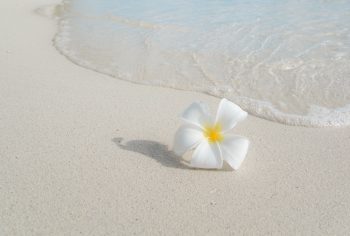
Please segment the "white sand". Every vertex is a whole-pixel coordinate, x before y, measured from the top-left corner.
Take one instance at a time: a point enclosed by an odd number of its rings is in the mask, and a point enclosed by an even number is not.
[[[76,66],[56,51],[51,42],[56,29],[54,21],[37,15],[34,10],[43,5],[56,3],[58,0],[1,0],[0,7],[0,211],[0,235],[122,235],[126,234],[169,235],[237,234],[312,235],[344,235],[350,232],[350,128],[318,129],[287,126],[252,117],[237,127],[236,132],[250,138],[252,144],[247,157],[239,171],[210,171],[186,169],[173,156],[168,149],[172,142],[173,134],[180,123],[177,115],[194,100],[202,100],[215,107],[219,100],[202,94],[131,84]]]

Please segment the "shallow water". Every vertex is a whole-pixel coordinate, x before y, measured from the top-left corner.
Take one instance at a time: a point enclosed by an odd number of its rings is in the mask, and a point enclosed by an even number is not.
[[[174,1],[166,0],[132,1],[110,0],[65,0],[61,7],[59,31],[55,38],[55,45],[66,56],[79,65],[126,80],[138,83],[204,92],[232,100],[250,113],[270,120],[293,125],[318,126],[341,126],[350,125],[350,1],[305,0],[281,1],[274,0],[266,1],[182,0]]]

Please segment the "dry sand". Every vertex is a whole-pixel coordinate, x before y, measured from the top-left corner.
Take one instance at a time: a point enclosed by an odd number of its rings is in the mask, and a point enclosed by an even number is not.
[[[0,7],[0,211],[0,235],[127,235],[131,234],[162,235],[342,235],[350,233],[350,128],[327,128],[319,129],[287,126],[256,118],[251,116],[236,128],[237,133],[250,138],[252,144],[247,157],[239,171],[209,171],[188,169],[179,162],[169,150],[174,133],[180,122],[177,116],[189,104],[195,100],[205,101],[215,108],[219,99],[202,94],[132,84],[76,66],[56,51],[51,42],[56,30],[55,22],[36,14],[35,9],[44,5],[57,3],[57,0],[1,0]]]

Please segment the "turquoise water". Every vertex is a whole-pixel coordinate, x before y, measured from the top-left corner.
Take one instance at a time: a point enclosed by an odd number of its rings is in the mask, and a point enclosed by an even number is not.
[[[105,0],[67,0],[62,4],[63,10],[60,16],[60,29],[55,39],[55,44],[60,51],[77,64],[119,78],[137,83],[203,92],[220,97],[225,97],[237,103],[250,113],[270,120],[293,125],[316,126],[342,126],[350,124],[350,1],[295,0],[291,1],[239,1],[181,0],[175,1],[161,0],[137,1]]]

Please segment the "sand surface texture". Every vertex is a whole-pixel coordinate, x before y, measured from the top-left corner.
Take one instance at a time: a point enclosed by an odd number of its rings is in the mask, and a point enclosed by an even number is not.
[[[53,0],[1,0],[0,7],[0,217],[0,235],[201,235],[346,235],[350,230],[350,128],[327,128],[319,129],[287,126],[256,118],[251,116],[234,130],[238,133],[251,139],[251,147],[241,169],[237,171],[212,171],[187,169],[170,151],[173,135],[180,123],[178,116],[187,105],[196,100],[207,102],[214,110],[220,99],[197,93],[136,85],[103,75],[77,66],[58,53],[52,45],[52,39],[56,31],[56,21],[38,15],[34,10],[44,5],[58,3]]]

